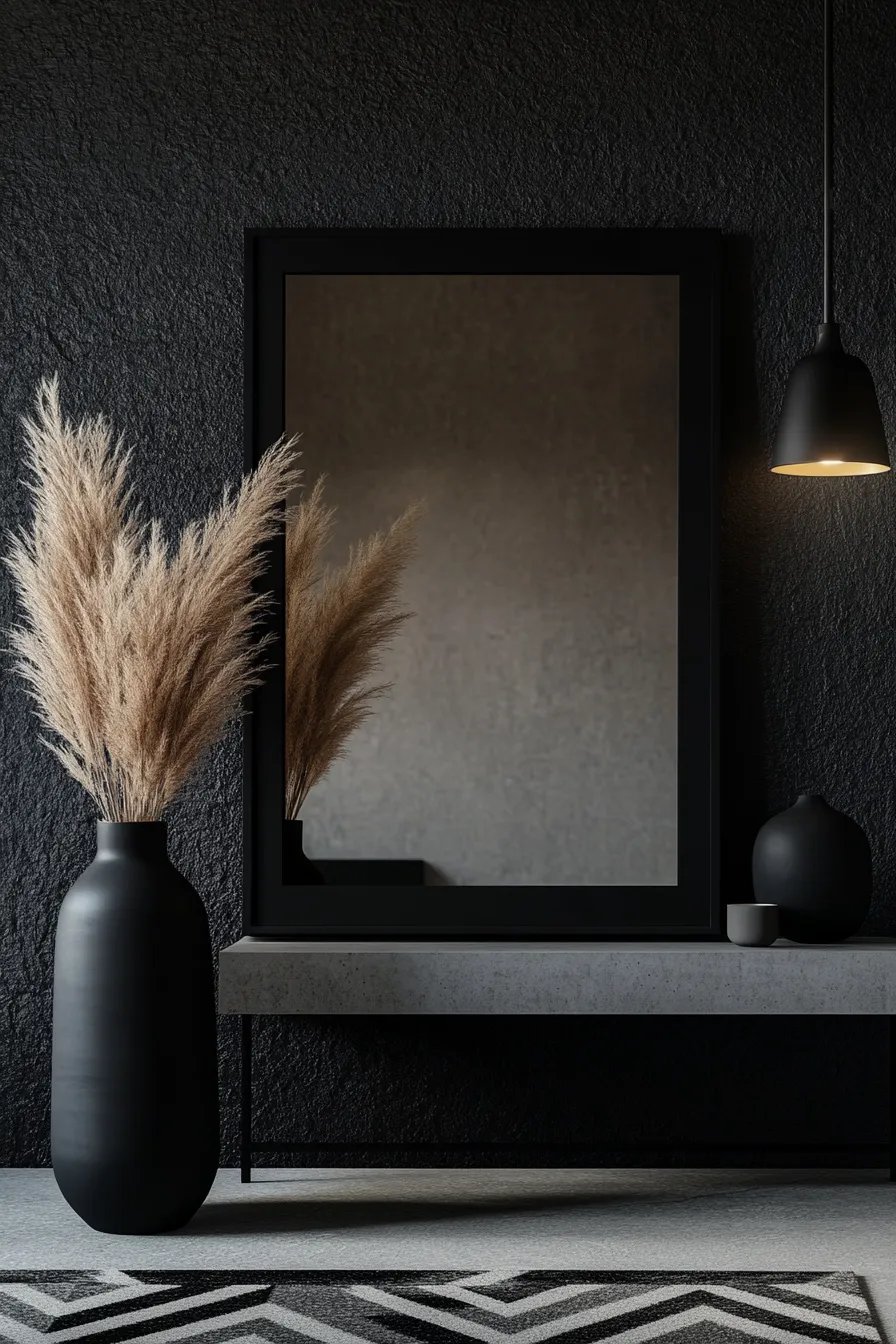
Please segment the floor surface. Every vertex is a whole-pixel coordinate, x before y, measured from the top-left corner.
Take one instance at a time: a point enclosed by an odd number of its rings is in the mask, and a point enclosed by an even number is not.
[[[237,1171],[221,1171],[205,1206],[183,1232],[152,1238],[108,1236],[91,1231],[64,1203],[49,1171],[30,1169],[0,1169],[0,1268],[163,1268],[477,1269],[500,1268],[854,1270],[863,1280],[886,1337],[896,1344],[896,1187],[881,1172],[484,1170],[259,1170],[252,1185],[242,1186]]]

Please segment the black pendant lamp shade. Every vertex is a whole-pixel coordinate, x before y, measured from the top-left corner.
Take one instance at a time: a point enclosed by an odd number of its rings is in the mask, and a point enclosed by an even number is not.
[[[814,350],[799,360],[788,379],[772,456],[772,471],[781,474],[812,476],[839,476],[877,473],[890,470],[887,445],[872,377],[864,362],[843,350],[837,323],[822,323]]]
[[[839,476],[881,473],[890,470],[887,444],[872,377],[865,363],[843,350],[834,311],[832,206],[833,40],[833,0],[824,0],[825,31],[824,126],[824,317],[814,349],[797,362],[788,380],[772,454],[771,470],[777,474],[812,476]]]

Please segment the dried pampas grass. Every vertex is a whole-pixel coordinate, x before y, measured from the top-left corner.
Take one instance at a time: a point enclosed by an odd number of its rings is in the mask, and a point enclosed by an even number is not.
[[[170,548],[158,522],[140,522],[127,482],[129,455],[102,416],[87,418],[76,426],[62,419],[56,378],[40,383],[35,418],[25,420],[33,511],[32,528],[12,537],[8,559],[25,619],[11,632],[18,665],[50,737],[46,743],[94,800],[103,820],[155,821],[179,790],[205,750],[221,736],[228,721],[240,713],[245,692],[258,681],[256,623],[265,599],[252,589],[264,565],[258,548],[278,530],[284,498],[299,483],[293,441],[280,441],[266,453],[258,468],[203,521],[186,526],[176,547]]]
[[[389,684],[367,685],[379,666],[382,651],[412,613],[398,610],[397,600],[403,572],[416,547],[415,529],[423,506],[416,504],[407,509],[385,533],[378,533],[352,549],[346,565],[320,575],[321,557],[332,530],[334,511],[324,504],[322,477],[308,497],[288,513],[286,535],[286,818],[297,820],[308,793],[343,752],[349,735],[371,714],[375,700],[389,689]]]

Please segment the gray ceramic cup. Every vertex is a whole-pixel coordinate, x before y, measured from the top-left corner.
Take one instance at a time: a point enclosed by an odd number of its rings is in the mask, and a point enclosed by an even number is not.
[[[727,909],[727,935],[730,941],[740,946],[757,947],[770,946],[779,935],[779,918],[777,905],[751,902],[743,904],[728,904]]]

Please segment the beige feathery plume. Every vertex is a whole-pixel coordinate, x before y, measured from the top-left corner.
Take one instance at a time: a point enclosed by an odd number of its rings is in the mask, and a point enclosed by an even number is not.
[[[323,503],[323,477],[308,497],[288,513],[286,535],[287,572],[286,669],[286,818],[297,819],[309,791],[343,753],[348,736],[371,714],[374,701],[389,689],[389,684],[369,685],[368,680],[377,671],[384,648],[411,614],[396,607],[402,576],[416,546],[416,524],[423,506],[411,505],[389,529],[352,548],[347,564],[320,576],[321,555],[332,531],[333,511]]]
[[[50,736],[46,743],[94,799],[105,821],[157,820],[203,754],[241,710],[244,693],[259,680],[257,624],[265,600],[253,587],[264,566],[261,548],[278,530],[284,498],[299,483],[293,441],[282,440],[267,451],[257,469],[202,522],[189,524],[172,550],[156,521],[147,526],[137,518],[126,481],[129,456],[103,416],[87,418],[76,426],[62,419],[56,378],[40,383],[35,418],[25,420],[33,514],[31,529],[12,537],[8,559],[25,619],[11,632],[18,665]]]

